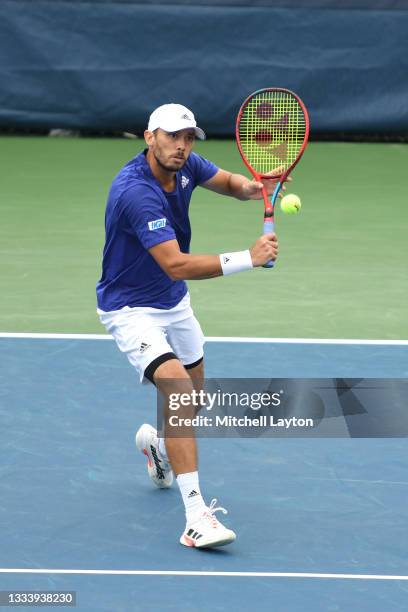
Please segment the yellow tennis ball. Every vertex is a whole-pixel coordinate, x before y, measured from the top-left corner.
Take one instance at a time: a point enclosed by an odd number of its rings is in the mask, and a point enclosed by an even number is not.
[[[287,214],[296,214],[300,211],[301,207],[301,202],[300,198],[296,195],[292,194],[288,194],[281,199],[280,204],[282,211]]]

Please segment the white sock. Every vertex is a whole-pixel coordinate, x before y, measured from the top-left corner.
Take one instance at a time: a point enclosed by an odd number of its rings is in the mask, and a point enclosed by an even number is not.
[[[165,444],[165,439],[163,438],[158,438],[159,442],[158,444],[158,448],[159,452],[163,459],[164,459],[167,461],[168,461],[168,457]]]
[[[185,507],[187,523],[195,516],[200,509],[204,510],[206,506],[201,494],[199,483],[198,471],[181,474],[177,476],[177,480]]]

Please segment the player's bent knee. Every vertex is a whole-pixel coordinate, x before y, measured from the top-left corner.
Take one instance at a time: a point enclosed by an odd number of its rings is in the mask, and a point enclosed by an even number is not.
[[[162,371],[166,372],[168,368],[167,364],[175,362],[180,363],[176,355],[172,352],[168,352],[161,355],[153,360],[147,367],[144,372],[144,377],[154,384],[156,383],[155,377]],[[170,374],[169,379],[173,376]],[[169,371],[173,371],[171,367]]]
[[[183,398],[183,402],[178,407],[178,413],[183,414],[186,416],[191,416],[192,407],[189,400],[193,391],[193,384],[189,375],[180,361],[176,359],[172,359],[165,362],[158,367],[154,375],[154,382],[161,394],[169,400],[177,398]]]
[[[189,376],[182,364],[174,353],[166,353],[154,360],[145,370],[145,377],[147,378],[157,386],[161,380],[190,380]]]

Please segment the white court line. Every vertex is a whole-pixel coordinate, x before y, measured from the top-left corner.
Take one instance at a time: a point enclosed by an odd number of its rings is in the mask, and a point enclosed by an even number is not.
[[[385,345],[408,346],[408,340],[404,340],[366,339],[330,339],[300,338],[263,338],[241,337],[206,337],[206,342],[219,342],[268,343],[295,344],[324,344],[333,345],[337,344],[344,345]]]
[[[66,339],[89,340],[113,340],[113,337],[107,334],[81,334],[47,333],[0,333],[0,338],[33,339]]]
[[[396,346],[408,346],[408,340],[362,339],[329,339],[325,338],[321,339],[311,338],[270,338],[248,337],[213,337],[209,336],[204,339],[208,342],[247,343],[266,343],[295,344],[352,345],[373,345]],[[105,334],[74,334],[52,333],[4,333],[0,333],[0,338],[10,338],[49,339],[65,339],[88,340],[113,340],[112,336]]]
[[[107,575],[121,575],[182,576],[223,577],[257,577],[280,578],[330,579],[349,580],[374,580],[393,581],[397,580],[408,581],[408,575],[387,575],[320,573],[315,573],[301,572],[297,573],[285,572],[234,572],[212,571],[142,570],[103,570],[91,569],[87,570],[83,569],[34,569],[30,568],[24,569],[0,568],[0,573],[31,574],[54,574]]]

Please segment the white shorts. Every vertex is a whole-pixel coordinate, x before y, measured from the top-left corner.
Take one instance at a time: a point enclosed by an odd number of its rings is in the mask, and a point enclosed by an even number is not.
[[[125,307],[119,310],[107,312],[97,310],[100,320],[107,330],[114,338],[120,350],[126,354],[130,362],[136,369],[142,382],[147,382],[144,376],[146,368],[159,357],[168,353],[174,353],[183,365],[187,366],[195,363],[203,357],[204,337],[200,325],[195,317],[190,304],[190,297],[188,293],[173,309],[166,310],[144,307]]]

